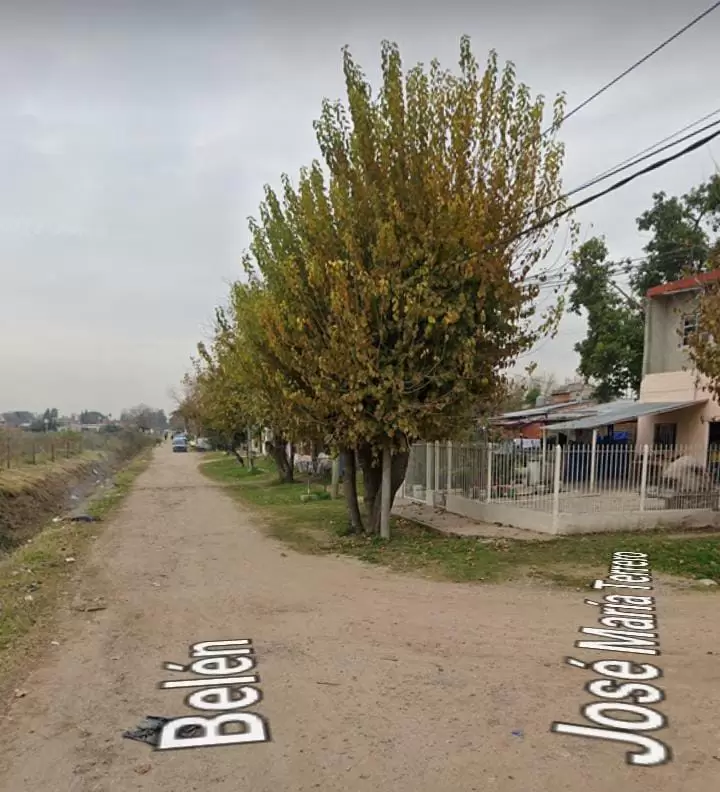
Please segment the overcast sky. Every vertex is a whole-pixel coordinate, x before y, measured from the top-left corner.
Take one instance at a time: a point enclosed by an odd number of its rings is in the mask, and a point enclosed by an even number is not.
[[[346,43],[377,85],[380,40],[397,40],[406,66],[436,57],[447,67],[457,63],[460,35],[467,33],[481,62],[490,48],[516,63],[519,78],[549,97],[564,89],[572,107],[706,7],[711,0],[608,0],[469,2],[304,2],[192,0],[5,2],[0,11],[0,410],[58,408],[63,412],[97,409],[114,413],[140,401],[170,409],[169,389],[179,384],[198,340],[207,332],[216,305],[224,301],[228,283],[240,275],[239,259],[248,240],[246,216],[255,214],[266,181],[277,186],[281,172],[294,173],[318,154],[311,126],[323,97],[343,96],[340,49]],[[571,188],[718,107],[716,78],[720,71],[720,10],[567,122],[565,186]],[[709,176],[720,161],[720,147],[703,149],[582,210],[583,235],[605,233],[613,256],[639,256],[645,241],[636,231],[635,218],[649,205],[653,191],[683,192]],[[573,317],[564,320],[557,340],[543,342],[534,356],[542,369],[565,379],[578,365],[572,346],[583,335],[582,321]]]

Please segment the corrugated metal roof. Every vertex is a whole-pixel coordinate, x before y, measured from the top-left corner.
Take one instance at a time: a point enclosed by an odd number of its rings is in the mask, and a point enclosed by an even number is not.
[[[581,400],[562,403],[552,404],[548,404],[540,407],[530,408],[523,410],[510,412],[502,414],[493,418],[492,421],[508,420],[512,420],[544,415],[548,413],[554,412],[564,408],[566,409],[575,405],[579,405],[583,403]],[[589,407],[595,407],[590,404]]]
[[[546,427],[547,431],[566,431],[588,429],[593,429],[605,426],[631,421],[643,416],[666,413],[694,406],[699,406],[707,402],[707,399],[682,402],[666,402],[646,403],[636,402],[631,404],[615,405],[607,405],[608,409],[599,410],[595,415],[565,422],[551,424]]]
[[[563,421],[563,422],[574,419],[579,420],[580,418],[589,417],[596,415],[598,411],[597,406],[593,408],[565,412],[559,411],[553,414],[552,418],[557,421]]]

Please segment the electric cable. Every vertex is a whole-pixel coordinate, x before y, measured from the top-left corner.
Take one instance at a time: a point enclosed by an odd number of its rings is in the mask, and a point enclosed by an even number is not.
[[[644,56],[622,72],[564,115],[557,124],[552,124],[544,134],[556,128],[604,93],[663,49],[720,7],[720,0],[717,0],[714,4],[701,13]]]

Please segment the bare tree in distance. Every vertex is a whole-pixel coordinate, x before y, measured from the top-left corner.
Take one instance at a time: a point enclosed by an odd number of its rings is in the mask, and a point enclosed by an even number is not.
[[[163,430],[167,428],[168,424],[167,418],[164,410],[154,408],[142,403],[139,405],[123,410],[121,414],[121,422],[132,426],[142,431]]]

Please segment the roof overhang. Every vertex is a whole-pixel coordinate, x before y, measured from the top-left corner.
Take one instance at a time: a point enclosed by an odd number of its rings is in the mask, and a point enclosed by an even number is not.
[[[571,411],[576,407],[586,411],[593,408],[596,405],[588,405],[586,401],[580,400],[576,401],[566,402],[545,405],[541,407],[530,408],[518,411],[512,411],[495,416],[490,419],[490,423],[495,423],[515,421],[542,421],[546,419],[548,414],[555,413],[565,410]]]
[[[697,273],[669,283],[658,285],[649,289],[646,296],[651,298],[683,292],[700,290],[704,287],[714,282],[720,281],[720,269],[716,269],[708,272]]]
[[[637,402],[633,404],[604,411],[600,411],[592,416],[560,423],[554,423],[547,426],[545,430],[557,432],[575,431],[587,429],[593,429],[637,420],[640,417],[667,413],[704,405],[708,399],[680,402]]]

